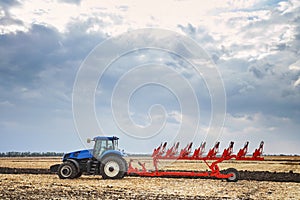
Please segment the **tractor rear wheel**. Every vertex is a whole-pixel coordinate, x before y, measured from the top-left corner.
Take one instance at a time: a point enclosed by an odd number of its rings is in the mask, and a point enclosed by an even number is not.
[[[75,165],[71,162],[65,161],[67,162],[62,163],[59,167],[57,173],[60,179],[72,179],[76,177],[79,173]]]
[[[103,178],[104,179],[120,179],[124,177],[127,171],[127,163],[122,157],[114,155],[110,155],[112,156],[108,156],[102,159],[100,167],[100,171]]]
[[[227,179],[228,182],[237,182],[239,178],[239,172],[234,168],[229,168],[225,170],[225,174],[231,174],[232,176],[228,178]]]

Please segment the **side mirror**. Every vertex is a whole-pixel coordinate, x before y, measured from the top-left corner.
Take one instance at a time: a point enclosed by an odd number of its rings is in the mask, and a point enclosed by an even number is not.
[[[87,138],[87,143],[91,143],[91,139],[89,138]]]

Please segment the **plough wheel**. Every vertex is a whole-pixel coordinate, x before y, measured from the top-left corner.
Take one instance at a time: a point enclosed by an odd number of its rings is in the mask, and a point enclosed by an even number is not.
[[[229,168],[225,170],[225,174],[232,174],[232,176],[226,179],[228,182],[237,182],[239,178],[239,172],[234,168]]]

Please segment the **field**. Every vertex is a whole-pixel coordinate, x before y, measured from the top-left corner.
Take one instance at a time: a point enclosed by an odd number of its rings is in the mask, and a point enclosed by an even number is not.
[[[104,180],[99,176],[83,176],[79,179],[67,180],[62,180],[58,178],[56,174],[50,174],[48,171],[49,166],[53,164],[60,163],[60,158],[0,158],[0,199],[299,199],[300,195],[300,157],[279,157],[266,157],[264,161],[228,161],[221,165],[221,169],[233,167],[241,171],[242,179],[235,183],[227,182],[223,180],[203,179],[181,178],[162,178],[126,177],[121,180]],[[168,162],[160,163],[161,169],[166,170],[206,170],[205,165],[198,162],[188,161],[178,161],[174,163]],[[141,157],[143,158],[134,158],[146,163],[146,167],[151,169],[149,158]],[[272,181],[256,181],[259,180],[269,180],[266,174],[276,178]],[[294,179],[287,179],[292,176]]]

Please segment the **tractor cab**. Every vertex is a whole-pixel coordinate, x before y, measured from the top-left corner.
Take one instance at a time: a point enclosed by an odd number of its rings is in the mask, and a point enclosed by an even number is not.
[[[110,151],[110,152],[114,150],[114,151],[118,151],[118,142],[119,138],[115,136],[110,137],[102,136],[97,136],[91,141],[95,141],[93,152],[93,155],[96,157],[100,157],[105,152]]]

